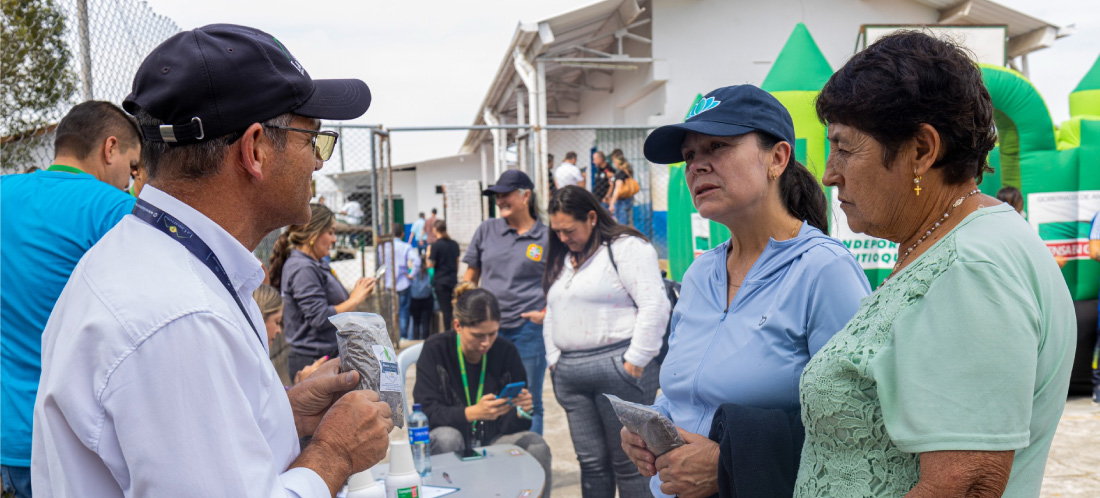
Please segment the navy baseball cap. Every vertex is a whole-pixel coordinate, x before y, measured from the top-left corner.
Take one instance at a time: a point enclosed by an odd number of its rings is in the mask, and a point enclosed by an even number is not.
[[[511,169],[504,171],[495,184],[482,192],[486,196],[511,192],[518,189],[533,189],[534,185],[528,175],[519,170]]]
[[[713,90],[697,103],[684,122],[660,127],[649,134],[644,143],[644,155],[649,161],[659,164],[670,164],[684,161],[681,148],[684,137],[689,131],[711,136],[737,136],[756,131],[769,134],[789,143],[793,149],[795,145],[795,136],[792,118],[786,108],[771,94],[755,86],[746,84],[725,87]]]
[[[140,109],[163,122],[164,126],[142,126],[146,140],[179,144],[194,143],[243,130],[253,123],[264,121],[288,112],[311,118],[341,120],[359,118],[368,108],[371,101],[370,90],[364,82],[354,79],[313,80],[301,65],[275,37],[254,28],[228,24],[215,24],[176,34],[157,46],[141,64],[134,79],[131,93],[123,102],[124,109],[133,115]]]

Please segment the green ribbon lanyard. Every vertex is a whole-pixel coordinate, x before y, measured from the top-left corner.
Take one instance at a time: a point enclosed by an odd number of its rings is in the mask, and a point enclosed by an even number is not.
[[[55,164],[48,167],[46,171],[57,172],[63,172],[77,174],[82,174],[86,172],[74,167],[63,165]]]
[[[477,403],[471,402],[469,391],[469,384],[466,370],[464,357],[461,348],[461,338],[456,333],[456,346],[464,389],[464,392],[468,406],[473,406]],[[486,371],[487,358],[487,354],[482,356],[481,363],[481,370],[479,384],[478,383],[477,402],[482,398]],[[471,422],[471,430],[476,435],[477,420]]]

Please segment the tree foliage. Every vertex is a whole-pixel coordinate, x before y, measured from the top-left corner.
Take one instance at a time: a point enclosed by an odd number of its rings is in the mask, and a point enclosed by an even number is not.
[[[17,137],[54,122],[60,118],[65,106],[61,105],[70,99],[76,90],[77,80],[70,65],[71,54],[64,38],[65,18],[53,0],[0,0],[2,11],[0,18],[0,107],[0,135]]]

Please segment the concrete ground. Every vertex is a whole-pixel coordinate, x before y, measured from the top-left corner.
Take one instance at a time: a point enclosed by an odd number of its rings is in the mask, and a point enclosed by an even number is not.
[[[1055,435],[1046,468],[1041,498],[1093,498],[1100,497],[1100,405],[1093,403],[1089,397],[1074,397],[1069,399]]]
[[[1041,498],[1100,498],[1100,406],[1094,403],[1087,397],[1072,397],[1068,401],[1053,442],[1046,469]],[[555,399],[548,372],[544,385],[544,437],[550,446],[553,457],[553,480],[551,497],[556,498],[581,498],[580,471],[569,432],[564,411]],[[408,399],[412,400],[412,387],[415,382],[415,368],[410,368],[406,380]],[[407,430],[399,429],[391,432],[391,440],[407,440]],[[410,343],[403,341],[402,345],[407,347]]]

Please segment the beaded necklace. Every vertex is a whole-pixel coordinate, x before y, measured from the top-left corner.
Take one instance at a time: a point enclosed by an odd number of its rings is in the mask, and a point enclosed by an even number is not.
[[[973,195],[980,192],[980,189],[975,189],[956,200],[938,221],[937,221],[912,245],[904,253],[895,264],[891,274],[883,279],[883,284],[899,272],[902,264],[907,258],[920,244],[934,233],[949,217],[951,213],[967,199]]]

